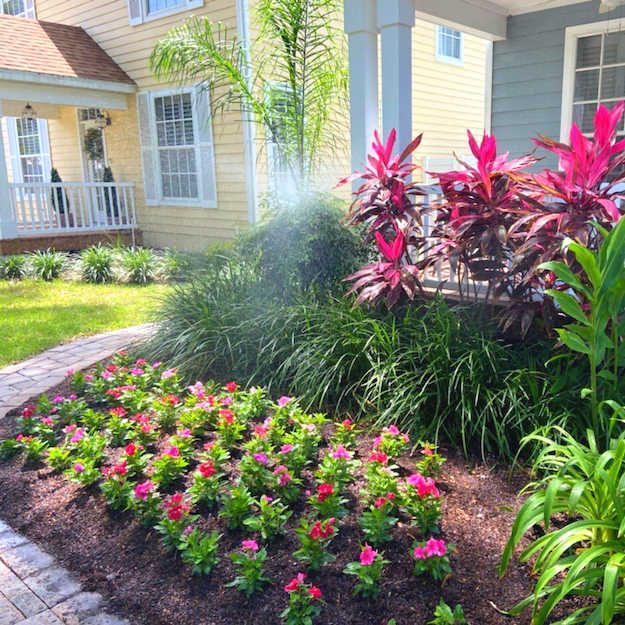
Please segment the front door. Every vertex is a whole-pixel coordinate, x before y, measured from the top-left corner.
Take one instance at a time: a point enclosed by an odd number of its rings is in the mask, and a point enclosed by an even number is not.
[[[104,182],[105,168],[107,163],[104,133],[94,124],[100,109],[88,108],[90,109],[78,109],[79,134],[81,145],[83,177],[84,181],[90,183]],[[87,188],[85,194],[86,201],[91,219],[91,225],[102,226],[107,225],[107,215],[105,197],[105,190],[101,188]]]

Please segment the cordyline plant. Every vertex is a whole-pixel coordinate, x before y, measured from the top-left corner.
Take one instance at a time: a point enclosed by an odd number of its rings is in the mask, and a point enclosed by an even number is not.
[[[348,293],[359,292],[355,304],[374,303],[384,298],[391,308],[403,293],[412,299],[418,291],[422,293],[421,274],[412,257],[422,245],[423,222],[421,210],[413,201],[415,196],[426,195],[416,184],[406,181],[417,167],[407,160],[420,144],[422,135],[414,139],[400,155],[393,155],[397,132],[393,129],[384,145],[376,131],[372,147],[375,155],[368,155],[368,166],[364,172],[358,172],[340,181],[338,186],[360,179],[364,180],[362,186],[355,192],[356,198],[346,219],[350,225],[367,224],[365,244],[374,241],[384,261],[367,265],[345,280],[355,281]]]
[[[488,283],[489,291],[509,290],[510,285],[507,279],[514,251],[508,243],[508,232],[515,221],[515,215],[520,208],[531,211],[531,198],[523,198],[520,180],[514,176],[537,161],[530,155],[509,161],[509,152],[497,155],[497,143],[494,136],[484,135],[479,145],[471,131],[467,131],[470,149],[476,160],[475,168],[459,160],[464,169],[436,174],[442,190],[442,199],[432,207],[436,212],[436,224],[430,240],[425,263],[439,269],[444,265],[448,266],[452,274],[457,276],[459,285],[471,281]]]

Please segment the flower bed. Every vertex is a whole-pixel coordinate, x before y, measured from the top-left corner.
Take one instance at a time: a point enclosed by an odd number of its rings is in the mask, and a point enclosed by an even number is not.
[[[396,618],[398,624],[412,622],[391,607],[405,595],[405,583],[429,597],[429,617],[442,592],[439,586],[451,575],[456,548],[440,534],[442,492],[436,480],[444,474],[444,459],[427,444],[412,458],[408,438],[391,425],[371,442],[350,420],[332,424],[323,415],[304,413],[295,399],[284,397],[273,403],[260,388],[243,391],[232,382],[224,388],[199,383],[183,391],[174,370],[140,361],[132,363],[123,352],[108,366],[100,366],[90,375],[72,375],[68,395],[41,399],[37,406],[27,407],[17,421],[21,433],[0,444],[4,456],[22,453],[26,462],[45,461],[50,468],[94,496],[99,491],[115,514],[133,515],[146,528],[155,530],[164,548],[193,575],[207,578],[216,595],[231,602],[248,599],[272,613],[273,622],[300,623],[329,623],[324,600],[341,586],[343,601],[372,613],[372,624]],[[366,608],[380,595],[380,608]],[[153,531],[147,545],[156,547]]]

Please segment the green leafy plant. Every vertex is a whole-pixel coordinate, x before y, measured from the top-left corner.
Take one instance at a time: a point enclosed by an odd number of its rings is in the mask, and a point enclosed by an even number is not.
[[[602,453],[593,432],[588,430],[588,444],[579,443],[565,431],[559,432],[562,443],[555,442],[543,436],[535,436],[546,445],[534,465],[535,470],[545,474],[544,478],[530,486],[533,493],[522,506],[515,521],[499,567],[500,575],[505,574],[516,547],[528,531],[536,525],[544,522],[545,534],[532,542],[520,555],[521,562],[532,562],[532,569],[537,578],[534,594],[513,608],[510,614],[518,614],[528,607],[532,607],[532,622],[538,625],[545,623],[560,602],[568,596],[582,596],[594,599],[592,603],[576,609],[556,623],[600,623],[607,625],[625,612],[624,570],[625,558],[625,515],[621,492],[625,479],[625,434],[611,442],[610,448]],[[557,527],[552,525],[554,518],[558,518]]]
[[[14,255],[0,260],[0,276],[7,280],[14,280],[16,281],[21,280],[27,275],[27,257],[24,255]]]
[[[354,594],[369,597],[376,598],[381,590],[379,583],[384,565],[391,562],[384,559],[383,552],[379,552],[372,549],[369,545],[365,545],[361,551],[359,562],[352,562],[347,565],[343,572],[348,575],[352,575],[358,577],[358,582],[354,589]]]
[[[267,552],[265,548],[260,548],[254,539],[242,542],[242,551],[230,554],[230,557],[236,566],[238,574],[234,580],[226,585],[229,587],[234,587],[245,594],[247,598],[251,597],[254,593],[262,590],[263,586],[270,582],[269,578],[265,575],[263,568],[264,564],[267,559]]]
[[[294,513],[289,508],[278,499],[274,499],[268,496],[262,495],[259,500],[255,501],[255,505],[258,509],[258,515],[249,517],[243,520],[243,524],[251,531],[259,532],[264,541],[270,541],[278,535],[286,533],[285,524]]]
[[[80,264],[83,280],[90,283],[105,283],[110,282],[114,279],[113,272],[113,265],[115,257],[114,253],[112,249],[99,244],[96,246],[92,246],[84,250],[80,254]]]
[[[180,540],[178,547],[182,558],[184,562],[192,566],[192,573],[198,575],[208,575],[220,560],[216,555],[218,550],[219,542],[221,535],[215,529],[211,534],[207,534],[194,527],[191,531],[184,532]]]
[[[131,247],[122,250],[121,255],[121,265],[127,281],[134,284],[146,284],[152,282],[156,276],[158,260],[152,249],[143,247]]]
[[[318,570],[326,564],[334,562],[336,557],[327,550],[330,543],[337,534],[337,529],[334,525],[335,519],[331,518],[324,521],[316,521],[310,524],[304,517],[300,521],[300,527],[295,530],[301,542],[301,547],[292,555],[298,560],[306,563],[308,569],[313,570]]]
[[[228,520],[230,529],[235,529],[243,526],[244,520],[251,516],[254,500],[246,486],[243,484],[239,484],[231,489],[223,498],[223,507],[219,513],[219,515],[224,517]]]
[[[597,223],[593,224],[603,239],[597,251],[593,251],[570,239],[563,241],[563,250],[574,254],[576,261],[582,268],[581,275],[574,274],[565,262],[548,262],[541,265],[539,269],[551,271],[568,287],[575,291],[577,298],[565,290],[549,289],[545,293],[553,297],[560,307],[574,321],[557,330],[561,340],[571,350],[587,356],[590,370],[590,388],[582,393],[590,396],[593,428],[595,435],[599,435],[601,425],[599,421],[600,387],[602,381],[613,395],[618,382],[621,338],[625,332],[624,322],[619,319],[625,305],[625,220],[621,219],[615,228],[609,232]],[[589,309],[588,314],[581,308],[584,302]],[[605,431],[609,433],[609,426]]]
[[[458,604],[453,610],[441,597],[439,604],[435,609],[434,616],[436,617],[427,625],[464,625],[467,623],[464,616],[464,612],[462,606]]]
[[[29,255],[29,261],[35,276],[40,279],[48,282],[59,278],[66,266],[67,260],[66,254],[54,251],[49,249],[45,251],[37,250]]]

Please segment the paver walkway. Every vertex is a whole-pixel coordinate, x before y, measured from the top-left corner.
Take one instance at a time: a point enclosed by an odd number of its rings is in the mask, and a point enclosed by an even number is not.
[[[25,361],[0,370],[0,418],[32,397],[44,392],[60,383],[66,377],[68,369],[81,370],[112,355],[115,351],[147,337],[153,329],[152,324],[144,324],[81,339],[53,348]]]
[[[130,625],[129,621],[107,614],[105,601],[99,594],[83,592],[80,584],[67,571],[56,564],[53,558],[0,520],[0,625]],[[65,379],[68,369],[82,370],[111,355],[116,351],[146,338],[154,328],[150,323],[78,340],[55,348],[23,362],[0,370],[0,418],[35,395],[45,392]]]

